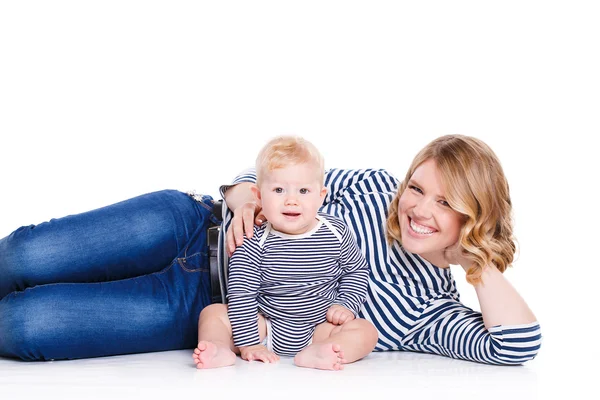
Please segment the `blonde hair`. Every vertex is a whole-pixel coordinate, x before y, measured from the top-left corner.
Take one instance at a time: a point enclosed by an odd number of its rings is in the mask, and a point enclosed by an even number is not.
[[[459,135],[447,135],[434,140],[421,150],[414,159],[390,207],[387,222],[387,240],[391,243],[395,240],[401,243],[401,235],[398,218],[398,207],[399,199],[416,169],[425,161],[434,160],[436,164],[444,186],[446,200],[452,209],[460,213],[464,219],[458,241],[463,255],[472,260],[473,264],[468,270],[466,276],[468,283],[475,284],[481,282],[481,276],[484,266],[492,264],[502,273],[512,264],[516,249],[516,245],[513,234],[512,205],[509,192],[509,186],[498,158],[488,145],[476,138]]]
[[[313,164],[318,174],[316,177],[319,181],[320,185],[323,185],[324,179],[324,159],[318,150],[312,143],[305,139],[297,136],[280,136],[272,139],[261,149],[256,159],[257,186],[261,186],[260,185],[265,173],[292,165],[307,163]]]

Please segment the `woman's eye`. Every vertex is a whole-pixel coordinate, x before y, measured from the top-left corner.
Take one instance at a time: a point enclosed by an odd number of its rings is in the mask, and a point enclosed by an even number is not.
[[[300,194],[306,194],[310,191],[308,189],[304,188],[303,188],[299,190]]]
[[[446,207],[450,207],[449,203],[447,201],[443,200],[439,200],[439,203]]]
[[[276,193],[283,193],[283,189],[279,187],[275,188],[272,190]]]
[[[420,188],[413,185],[409,185],[409,189],[410,189],[417,192],[418,193],[422,194],[423,193],[421,189]]]

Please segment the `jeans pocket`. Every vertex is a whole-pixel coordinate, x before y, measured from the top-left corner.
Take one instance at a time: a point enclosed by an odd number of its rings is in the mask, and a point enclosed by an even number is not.
[[[209,272],[209,258],[208,253],[204,252],[196,252],[196,253],[183,257],[179,258],[176,260],[184,271],[189,272]]]
[[[197,204],[205,210],[210,212],[208,217],[212,225],[218,225],[222,222],[220,216],[214,215],[214,209],[215,201],[211,196],[207,195],[197,194],[193,189],[185,193],[197,202]]]

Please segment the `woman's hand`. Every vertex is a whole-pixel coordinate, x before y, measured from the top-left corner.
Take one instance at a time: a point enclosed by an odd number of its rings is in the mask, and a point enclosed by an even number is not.
[[[482,268],[481,282],[474,285],[477,295],[486,329],[500,325],[515,325],[531,323],[537,320],[523,299],[519,294],[510,284],[499,270],[494,265],[488,265]],[[444,254],[445,259],[449,264],[460,265],[467,272],[474,262],[467,256],[458,243],[447,248]]]
[[[253,360],[261,361],[265,363],[273,363],[279,361],[279,357],[274,353],[270,351],[263,345],[255,345],[251,346],[239,347],[241,358],[247,361],[255,361]]]
[[[448,264],[455,265],[460,265],[466,272],[473,265],[474,261],[467,257],[465,253],[458,242],[453,245],[446,248],[444,255],[445,260]]]
[[[334,325],[341,325],[345,323],[355,319],[354,313],[348,309],[340,305],[334,304],[327,310],[326,317],[327,321]]]
[[[244,232],[247,238],[251,238],[253,235],[253,228],[254,224],[258,225],[262,225],[266,220],[265,216],[261,213],[261,207],[254,201],[249,201],[241,205],[234,210],[230,226],[226,234],[226,245],[228,256],[231,256],[237,247],[243,243],[244,236]]]

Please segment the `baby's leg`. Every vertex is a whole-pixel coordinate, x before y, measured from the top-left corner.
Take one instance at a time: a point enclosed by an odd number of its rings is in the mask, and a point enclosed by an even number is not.
[[[235,364],[236,354],[240,353],[238,348],[233,344],[232,330],[227,311],[227,306],[222,304],[213,304],[204,308],[200,315],[198,325],[198,345],[193,354],[194,361],[199,369],[223,367]],[[258,321],[259,337],[261,341],[265,339],[267,332],[265,319],[262,315],[258,314]]]
[[[343,369],[343,364],[354,362],[368,355],[374,348],[377,342],[378,336],[376,328],[368,321],[361,319],[356,319],[337,326],[327,322],[318,325],[315,330],[312,344],[303,350],[295,356],[294,361],[296,365],[303,367],[332,370],[339,370]]]
[[[227,313],[227,306],[223,304],[213,304],[203,309],[200,315],[198,325],[198,345],[192,356],[198,369],[210,368],[214,368],[233,365],[236,359],[236,349],[233,343],[232,332]]]

